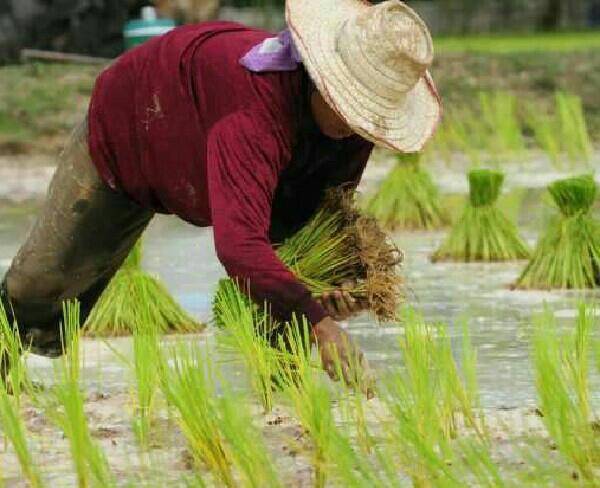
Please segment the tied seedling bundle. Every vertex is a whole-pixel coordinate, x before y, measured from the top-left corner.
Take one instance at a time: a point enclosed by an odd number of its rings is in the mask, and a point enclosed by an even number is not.
[[[523,289],[582,289],[598,287],[598,275],[600,268],[600,227],[590,214],[590,210],[596,198],[596,184],[592,176],[584,175],[557,181],[548,187],[548,191],[561,214],[553,219],[538,243],[531,260],[518,280],[516,287]]]
[[[365,302],[368,308],[382,321],[393,321],[402,295],[399,267],[403,259],[403,254],[393,243],[374,218],[361,214],[356,206],[353,191],[335,189],[328,192],[321,207],[306,225],[277,248],[278,256],[315,296],[320,297],[323,293],[338,290],[343,283],[354,283],[353,289],[348,290],[355,299]],[[215,306],[222,300],[222,296],[231,290],[233,283],[229,280],[222,280],[214,300]],[[225,326],[222,307],[214,306],[215,323]]]
[[[201,330],[203,326],[186,313],[176,302],[161,282],[143,270],[141,266],[142,249],[141,240],[136,244],[99,299],[86,322],[85,330],[88,335],[99,336],[113,336],[130,335],[142,319],[153,322],[158,331],[162,333],[172,332],[183,333]]]
[[[470,188],[469,199],[461,217],[452,229],[448,237],[432,257],[432,261],[490,262],[523,259],[529,257],[529,251],[526,245],[519,236],[516,226],[498,209],[496,205],[505,176],[499,172],[483,169],[471,171],[468,176]]]
[[[449,222],[440,204],[438,190],[428,173],[420,167],[420,154],[398,155],[397,164],[382,184],[377,192],[368,203],[367,212],[377,218],[388,229],[432,230],[445,226]]]

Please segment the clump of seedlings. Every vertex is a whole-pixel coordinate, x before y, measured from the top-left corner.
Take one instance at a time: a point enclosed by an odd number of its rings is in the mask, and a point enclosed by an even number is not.
[[[10,325],[3,307],[0,302],[0,357],[4,363],[0,366],[5,369],[8,375],[0,374],[0,421],[1,431],[11,443],[25,479],[31,487],[38,488],[45,486],[33,460],[28,445],[26,429],[20,411],[21,386],[25,380],[25,368],[21,356],[23,352],[18,331],[15,326]]]
[[[470,171],[468,175],[470,190],[469,199],[461,217],[453,227],[449,235],[432,257],[432,261],[486,262],[505,261],[529,258],[529,251],[526,245],[519,235],[516,227],[496,206],[504,180],[504,175],[500,172],[484,169]]]
[[[219,393],[214,371],[211,366],[212,360],[195,345],[187,343],[180,343],[175,345],[161,362],[161,388],[168,402],[178,412],[178,422],[186,438],[196,469],[206,467],[221,484],[230,487],[240,486],[238,475],[242,480],[241,486],[261,487],[266,486],[281,486],[275,469],[259,432],[253,425],[249,414],[244,405],[246,400],[238,397],[232,393],[226,385],[220,383],[221,392]]]
[[[382,321],[389,321],[394,319],[402,294],[402,280],[399,274],[399,267],[403,259],[403,254],[393,243],[374,218],[362,215],[355,205],[354,192],[337,189],[329,192],[326,196],[323,204],[314,217],[301,229],[277,248],[278,256],[308,288],[317,297],[340,288],[344,283],[354,283],[353,287],[348,290],[353,297],[366,303],[369,309]],[[223,292],[226,280],[221,282],[217,295]],[[216,313],[215,318],[216,324],[222,324],[222,318]]]
[[[160,382],[159,378],[160,362],[156,359],[160,357],[159,333],[153,322],[145,320],[137,324],[133,332],[133,338],[134,368],[136,392],[136,414],[134,424],[134,429],[142,448],[148,448],[153,414]]]
[[[381,222],[384,227],[390,229],[428,230],[437,229],[448,224],[448,218],[441,206],[437,187],[428,173],[420,165],[421,156],[417,154],[400,154],[395,167],[383,182],[377,192],[368,203],[367,212]]]
[[[225,351],[235,350],[240,353],[250,374],[252,387],[260,400],[265,412],[270,412],[273,406],[273,392],[275,388],[276,373],[278,365],[278,359],[272,345],[271,334],[274,328],[271,317],[266,308],[257,307],[249,303],[249,299],[239,290],[238,285],[233,281],[227,279],[215,297],[213,308],[215,315],[221,322],[228,333],[219,335],[219,343]]]
[[[572,463],[584,479],[594,485],[598,482],[597,470],[600,460],[600,441],[590,403],[589,372],[588,359],[592,328],[594,324],[592,317],[593,309],[580,304],[574,332],[559,334],[554,316],[549,310],[535,321],[532,353],[536,376],[536,384],[540,413],[547,430],[562,455]]]
[[[41,393],[34,400],[44,408],[47,416],[62,430],[69,441],[71,457],[77,477],[78,486],[83,487],[94,486],[115,486],[115,481],[110,470],[105,454],[91,436],[84,407],[84,398],[80,388],[80,331],[79,304],[75,302],[66,302],[63,306],[62,342],[63,346],[63,355],[59,362],[57,370],[57,382],[48,395]]]
[[[600,269],[600,227],[590,214],[590,210],[596,198],[596,184],[592,176],[584,175],[557,181],[549,186],[548,190],[560,214],[552,219],[538,243],[530,261],[517,281],[516,287],[523,289],[579,289],[594,288],[598,286],[598,273]]]
[[[130,335],[138,323],[140,315],[147,314],[161,333],[177,332],[182,333],[197,332],[204,327],[182,309],[176,302],[165,287],[160,281],[143,270],[141,266],[142,254],[141,239],[135,246],[100,298],[86,321],[85,328],[86,334],[94,336],[113,336]]]
[[[476,356],[471,344],[467,328],[463,329],[463,343],[464,379],[460,375],[452,354],[450,339],[443,325],[430,326],[414,311],[408,310],[404,321],[406,332],[400,343],[406,371],[396,370],[387,378],[382,393],[391,415],[387,431],[393,457],[398,460],[402,470],[408,474],[416,487],[440,486],[438,480],[444,480],[443,486],[465,486],[466,480],[472,479],[477,486],[502,486],[501,478],[497,468],[491,460],[487,437],[482,417],[477,411],[478,397],[474,376]]]

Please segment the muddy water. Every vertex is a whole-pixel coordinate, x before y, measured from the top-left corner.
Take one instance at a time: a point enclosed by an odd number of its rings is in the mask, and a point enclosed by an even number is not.
[[[407,259],[404,272],[406,278],[408,302],[423,312],[428,320],[449,323],[451,335],[458,340],[463,319],[468,319],[474,343],[478,350],[480,382],[484,404],[488,407],[520,407],[533,404],[535,398],[528,349],[528,336],[532,318],[547,306],[556,311],[560,321],[568,323],[573,314],[577,299],[572,293],[510,291],[508,287],[517,277],[524,263],[480,265],[476,264],[430,263],[429,256],[444,237],[444,232],[400,233],[394,236],[398,244],[405,250]],[[145,243],[145,265],[150,271],[159,275],[182,305],[201,320],[210,321],[210,302],[217,280],[225,274],[216,258],[210,230],[192,227],[175,218],[162,216],[155,218],[148,231]],[[401,325],[377,326],[367,314],[349,321],[348,327],[361,343],[371,363],[381,370],[399,363],[397,340],[402,333]],[[0,273],[6,267],[34,219],[35,206],[6,205],[0,208]],[[127,376],[123,374],[124,366],[105,348],[96,348],[90,343],[89,380],[95,384],[101,382],[105,388],[119,389],[127,385]],[[533,190],[522,203],[522,231],[533,245],[544,211],[540,203],[541,191]],[[44,359],[32,357],[30,364],[42,373],[50,362]],[[125,352],[130,345],[126,339],[111,341],[112,346]],[[209,344],[213,343],[214,330],[210,328],[205,336]]]
[[[480,265],[474,264],[431,264],[428,258],[444,237],[444,232],[400,233],[393,236],[406,253],[405,275],[408,301],[424,314],[428,320],[446,322],[459,353],[461,324],[467,318],[478,356],[478,374],[483,403],[486,408],[516,420],[500,418],[499,422],[531,426],[540,431],[539,420],[527,413],[536,402],[528,348],[532,318],[547,306],[567,328],[571,324],[579,297],[574,293],[510,291],[508,287],[517,277],[525,263]],[[166,439],[161,439],[150,460],[139,456],[131,429],[131,371],[121,356],[130,357],[131,342],[127,339],[116,339],[105,342],[86,339],[83,344],[85,361],[83,375],[92,431],[103,447],[118,478],[135,482],[138,471],[154,479],[157,487],[161,481],[177,487],[186,466],[182,452],[185,442],[166,416],[160,419]],[[159,275],[182,305],[202,321],[210,321],[210,302],[217,280],[225,274],[216,258],[210,230],[194,228],[174,218],[161,216],[153,221],[146,235],[144,264],[148,270]],[[68,445],[60,432],[49,424],[35,409],[29,409],[27,424],[34,439],[34,458],[43,460],[45,477],[51,486],[74,486],[74,480],[69,462]],[[401,365],[397,343],[403,332],[401,324],[381,327],[365,314],[352,320],[346,325],[361,344],[373,366],[382,374],[390,367]],[[533,244],[549,213],[543,202],[542,184],[557,175],[535,171],[524,175],[516,168],[508,177],[507,186],[518,187],[526,184],[529,188],[517,192],[516,207],[522,233]],[[34,220],[40,199],[34,191],[32,204],[26,197],[20,204],[10,203],[0,204],[0,275],[3,273]],[[265,423],[264,433],[271,450],[281,456],[282,438],[298,436],[298,426],[285,415],[285,410],[276,412],[282,420],[279,427],[270,427]],[[281,466],[292,486],[309,486],[310,472],[306,460],[295,456],[282,457]],[[458,172],[433,171],[444,191],[453,192],[466,190],[464,176]],[[32,355],[27,361],[32,373],[46,383],[51,383],[53,376],[52,361]],[[239,387],[244,388],[246,383],[239,363],[225,362],[223,366],[226,377]],[[206,332],[191,338],[201,347],[216,351],[216,332],[210,326]],[[9,486],[25,486],[19,476],[18,466],[13,459],[3,469]],[[385,171],[380,166],[367,175],[366,187],[372,185]],[[160,472],[153,473],[152,465],[161,467]]]

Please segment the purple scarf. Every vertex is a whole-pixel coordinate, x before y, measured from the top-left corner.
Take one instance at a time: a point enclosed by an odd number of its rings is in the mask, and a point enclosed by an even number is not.
[[[255,46],[242,57],[239,62],[250,71],[255,72],[280,71],[294,71],[302,61],[299,53],[293,41],[290,31],[287,29],[280,32],[276,37],[268,38]]]

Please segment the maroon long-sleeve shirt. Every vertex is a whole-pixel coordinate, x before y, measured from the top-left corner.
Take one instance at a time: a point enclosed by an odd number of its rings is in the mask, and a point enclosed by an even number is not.
[[[340,141],[329,139],[318,130],[312,118],[309,100],[311,83],[303,67],[288,72],[252,73],[239,64],[239,59],[254,45],[273,34],[226,22],[215,22],[178,28],[123,55],[101,74],[96,83],[89,109],[89,146],[92,159],[102,178],[110,187],[124,193],[141,205],[160,213],[172,213],[197,226],[213,226],[217,254],[229,275],[249,283],[252,298],[261,303],[268,300],[276,317],[287,320],[293,312],[304,314],[314,324],[327,315],[310,293],[279,260],[272,246],[294,232],[314,213],[326,188],[346,183],[357,184],[372,148],[372,144],[356,136]]]

